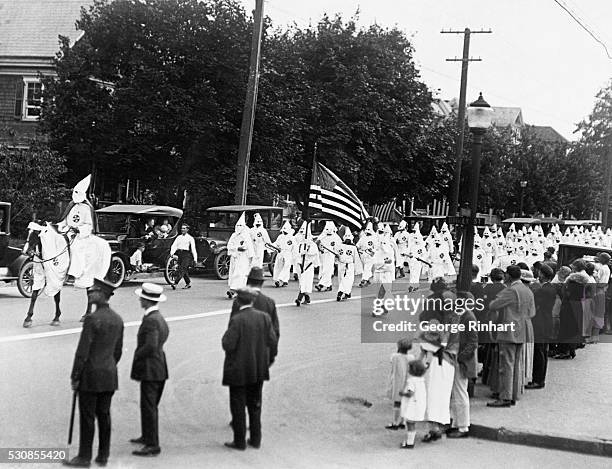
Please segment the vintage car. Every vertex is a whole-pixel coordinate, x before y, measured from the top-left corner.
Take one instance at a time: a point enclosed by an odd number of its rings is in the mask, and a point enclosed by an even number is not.
[[[155,205],[111,205],[95,211],[95,234],[109,241],[112,251],[111,264],[106,279],[115,286],[120,286],[124,281],[137,277],[143,273],[133,269],[130,263],[130,258],[139,244],[144,243],[145,247],[142,258],[144,273],[163,272],[168,283],[172,281],[168,274],[168,266],[171,260],[170,255],[170,249],[177,235],[182,220],[183,210],[174,207]],[[154,218],[154,231],[145,235],[146,222]],[[165,220],[172,228],[164,234],[160,232],[159,227]]]
[[[32,294],[32,288],[33,282],[32,271],[33,263],[28,257],[22,254],[22,248],[9,245],[11,212],[11,204],[6,202],[0,202],[0,281],[7,282],[16,281],[19,292],[25,297],[30,297]]]
[[[612,249],[603,247],[598,247],[593,245],[575,244],[563,243],[559,245],[557,253],[557,265],[559,269],[562,266],[570,266],[575,260],[582,259],[589,261],[593,261],[598,253],[605,252],[612,256]]]
[[[255,213],[259,213],[270,236],[271,242],[275,241],[279,234],[283,223],[283,207],[277,207],[258,205],[227,205],[207,208],[200,216],[193,218],[194,234],[198,256],[197,266],[213,272],[218,279],[228,279],[230,258],[227,252],[227,243],[234,230],[234,226],[243,212],[245,213],[247,226],[252,227]],[[272,253],[268,252],[264,259],[264,264],[272,274],[275,254],[272,249]]]

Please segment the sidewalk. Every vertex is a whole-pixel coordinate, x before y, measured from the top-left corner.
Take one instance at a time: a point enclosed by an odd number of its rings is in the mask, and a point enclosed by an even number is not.
[[[546,387],[540,390],[526,390],[515,407],[495,409],[486,407],[486,403],[490,401],[490,389],[478,383],[471,403],[472,433],[476,437],[512,443],[559,449],[612,457],[612,343],[600,343],[577,350],[577,357],[572,360],[549,360]]]

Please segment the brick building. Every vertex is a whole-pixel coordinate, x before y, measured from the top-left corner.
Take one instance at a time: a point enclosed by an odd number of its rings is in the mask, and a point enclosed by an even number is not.
[[[79,39],[81,32],[76,30],[75,21],[79,18],[81,6],[91,3],[86,0],[0,0],[0,143],[6,143],[12,146],[22,146],[37,135],[38,117],[40,113],[41,93],[40,76],[55,75],[54,59],[59,49],[59,35],[66,36],[73,43]]]

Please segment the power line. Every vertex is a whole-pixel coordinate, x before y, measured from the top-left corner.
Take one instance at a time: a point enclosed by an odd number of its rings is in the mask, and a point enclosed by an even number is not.
[[[605,43],[586,25],[584,21],[579,18],[575,13],[571,11],[567,5],[561,0],[552,0],[571,16],[574,21],[578,24],[597,42],[603,47],[605,51],[608,58],[612,60],[612,57]]]

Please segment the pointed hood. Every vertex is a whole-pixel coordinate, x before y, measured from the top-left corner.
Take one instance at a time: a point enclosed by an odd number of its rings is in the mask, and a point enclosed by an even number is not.
[[[512,232],[516,232],[515,224],[513,222],[510,226],[509,231]]]
[[[406,229],[407,224],[405,220],[401,220],[398,225],[398,230],[401,231]]]
[[[364,233],[372,235],[373,234],[374,234],[373,226],[371,222],[369,221],[368,221],[364,230]]]
[[[431,229],[429,235],[432,239],[436,237],[435,236],[439,233],[438,232],[436,228],[434,224]]]
[[[418,223],[417,221],[414,225],[413,229],[413,233],[416,235],[421,236],[420,229],[419,221]]]
[[[263,220],[260,214],[259,213],[255,213],[254,216],[254,221],[253,226],[256,227],[263,227]]]
[[[235,233],[242,233],[246,227],[246,217],[245,212],[243,212],[238,220],[235,225]]]
[[[73,189],[72,195],[72,199],[74,203],[83,203],[86,199],[87,191],[89,187],[91,179],[91,175],[89,175],[77,183]]]
[[[344,242],[345,241],[350,240],[351,242],[354,241],[354,237],[350,229],[346,228],[345,230],[342,238]]]
[[[292,235],[294,231],[294,230],[289,222],[290,221],[285,221],[281,229],[281,232],[286,234],[288,235]]]
[[[389,224],[387,223],[385,223],[384,226],[384,233],[386,237],[391,238],[393,234]]]

